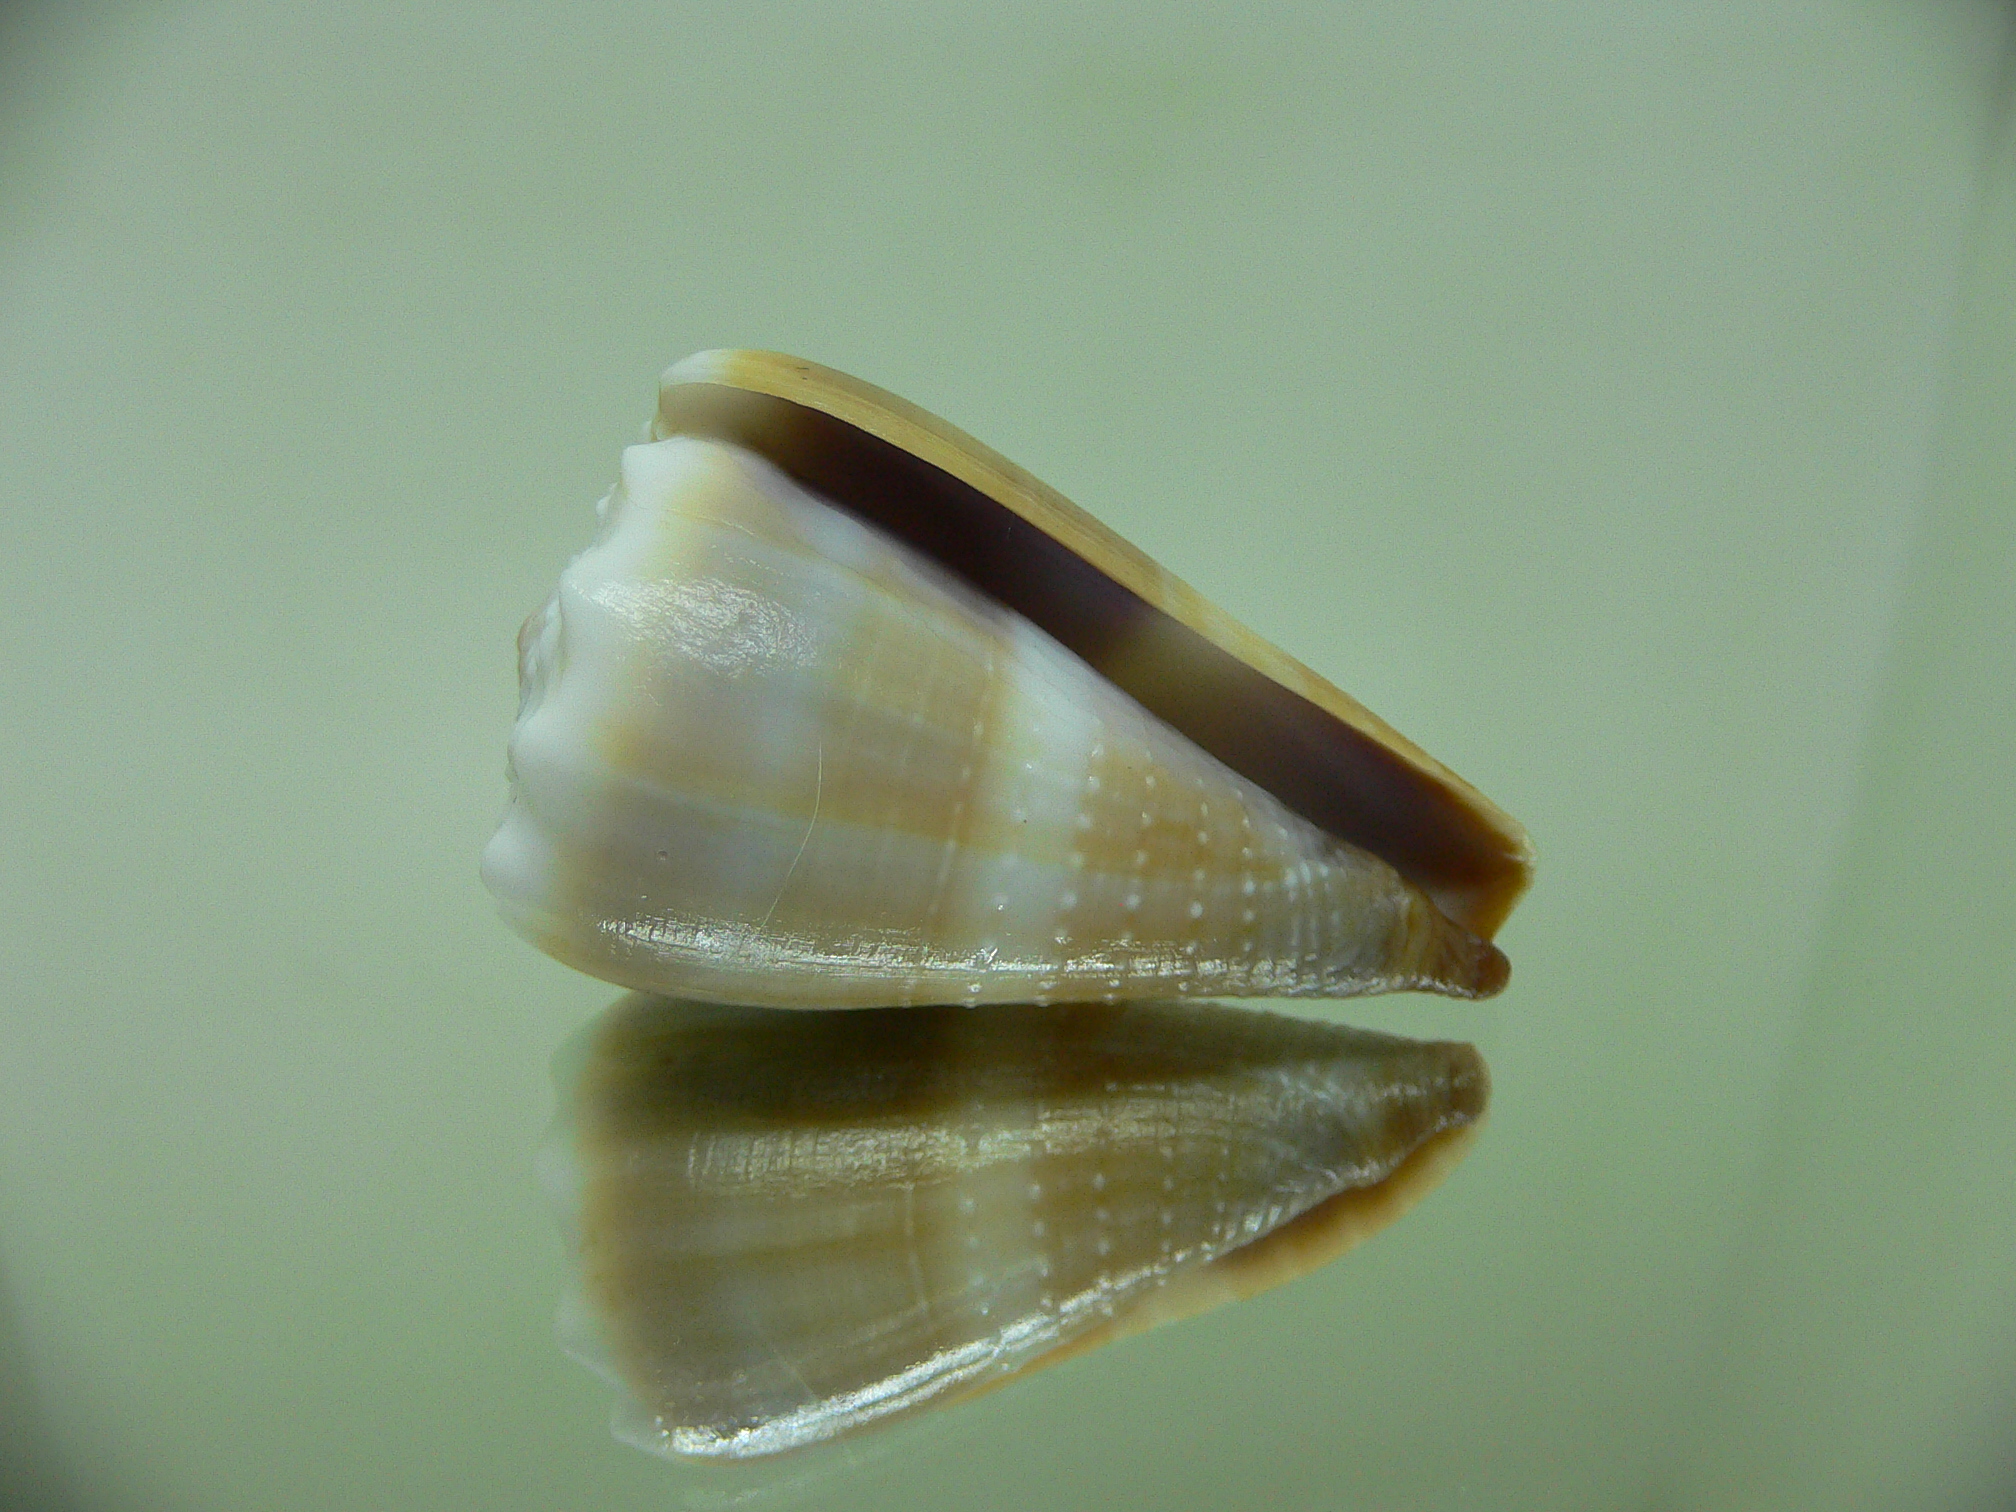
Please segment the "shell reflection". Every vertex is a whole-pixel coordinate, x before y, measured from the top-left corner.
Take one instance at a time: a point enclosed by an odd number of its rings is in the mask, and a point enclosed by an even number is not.
[[[816,1443],[984,1388],[1072,1352],[1290,1280],[1394,1218],[1449,1168],[1484,1113],[1489,1075],[1472,1046],[1419,1042],[1272,1014],[1193,1003],[925,1008],[812,1014],[682,1003],[638,995],[620,1001],[578,1041],[562,1080],[564,1152],[595,1363],[634,1396],[644,1446],[670,1455],[744,1459]]]

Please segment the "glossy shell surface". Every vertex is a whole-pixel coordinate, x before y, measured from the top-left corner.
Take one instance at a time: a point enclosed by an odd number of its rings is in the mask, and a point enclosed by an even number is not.
[[[624,986],[729,1002],[814,1007],[1237,995],[1336,996],[1409,988],[1482,996],[1503,985],[1506,964],[1487,938],[1525,883],[1528,854],[1518,826],[1335,689],[1239,627],[1049,490],[938,420],[845,376],[768,354],[715,353],[668,372],[652,441],[628,451],[599,536],[520,638],[523,704],[512,746],[513,803],[485,858],[485,874],[515,925],[558,958]]]

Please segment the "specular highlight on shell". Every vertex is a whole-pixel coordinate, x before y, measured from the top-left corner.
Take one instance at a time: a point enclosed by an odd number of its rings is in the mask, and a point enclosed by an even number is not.
[[[1473,790],[1305,668],[1254,637],[1063,500],[951,427],[853,379],[770,354],[720,353],[693,359],[667,374],[653,440],[628,451],[599,536],[521,637],[522,710],[512,744],[513,803],[485,858],[485,875],[516,927],[561,960],[630,988],[753,1005],[832,1007],[1194,996],[1338,996],[1416,988],[1479,997],[1502,986],[1507,966],[1488,938],[1526,882],[1524,833]]]

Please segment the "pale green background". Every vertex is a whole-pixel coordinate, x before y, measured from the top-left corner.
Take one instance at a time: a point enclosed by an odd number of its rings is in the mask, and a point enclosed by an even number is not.
[[[551,1344],[563,1250],[532,1175],[553,1048],[615,993],[536,956],[495,921],[474,862],[501,802],[516,626],[577,546],[668,361],[707,345],[777,346],[856,372],[947,416],[1045,477],[1475,780],[1532,827],[1541,881],[1504,936],[1517,973],[1500,1001],[1351,1004],[1350,1019],[1479,1041],[1496,1069],[1496,1116],[1478,1152],[1424,1208],[1362,1252],[1279,1293],[1048,1372],[825,1476],[809,1494],[830,1508],[1969,1508],[2016,1497],[2016,761],[2016,187],[2006,7],[1979,2],[1392,4],[1311,8],[552,5],[40,5],[0,12],[0,1292],[0,1502],[85,1509],[664,1508],[691,1487],[606,1434],[604,1389]]]

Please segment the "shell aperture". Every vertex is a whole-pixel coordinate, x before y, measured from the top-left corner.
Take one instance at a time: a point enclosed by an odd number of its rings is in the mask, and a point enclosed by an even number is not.
[[[1406,1209],[1460,1156],[1485,1109],[1489,1080],[1476,1051],[1216,1005],[1157,1003],[878,1010],[810,1015],[633,997],[620,1002],[584,1034],[561,1074],[561,1152],[597,1366],[634,1397],[641,1445],[667,1455],[742,1460],[819,1442],[972,1393],[1067,1354],[1285,1281],[1330,1258]]]
[[[598,541],[569,567],[557,594],[521,635],[522,713],[512,743],[513,802],[485,857],[485,875],[514,925],[560,960],[629,988],[751,1005],[839,1007],[1195,996],[1337,997],[1413,988],[1484,997],[1504,984],[1505,958],[1382,857],[1325,831],[1191,740],[1018,611],[737,443],[683,432],[629,450]]]

